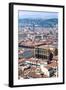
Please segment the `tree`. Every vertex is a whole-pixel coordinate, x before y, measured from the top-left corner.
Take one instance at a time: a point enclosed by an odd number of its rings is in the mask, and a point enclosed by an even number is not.
[[[59,55],[58,54],[58,49],[56,48],[54,52],[55,56]]]

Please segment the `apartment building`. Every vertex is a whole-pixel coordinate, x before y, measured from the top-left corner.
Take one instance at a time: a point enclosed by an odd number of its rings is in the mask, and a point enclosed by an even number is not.
[[[54,56],[56,52],[55,53],[56,47],[52,45],[40,45],[42,46],[38,46],[35,48],[35,52],[34,53],[36,58],[42,59],[47,61],[48,60],[49,52],[50,50],[53,54]]]

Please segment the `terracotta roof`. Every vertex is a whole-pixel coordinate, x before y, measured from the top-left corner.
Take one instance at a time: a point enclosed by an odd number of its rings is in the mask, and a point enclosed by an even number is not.
[[[25,59],[18,59],[18,63],[21,63],[25,61]]]
[[[57,67],[58,66],[58,62],[54,61],[50,64],[48,64],[48,66],[54,68],[52,67]]]
[[[44,66],[44,68],[50,69],[50,66]]]

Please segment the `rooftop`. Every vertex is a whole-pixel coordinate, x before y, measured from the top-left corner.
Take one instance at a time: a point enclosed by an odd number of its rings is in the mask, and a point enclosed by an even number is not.
[[[51,45],[42,45],[37,48],[49,49],[49,48],[52,49],[56,47],[52,45]]]

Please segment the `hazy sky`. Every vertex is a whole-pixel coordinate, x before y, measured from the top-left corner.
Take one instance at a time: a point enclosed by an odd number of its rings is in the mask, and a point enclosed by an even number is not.
[[[19,11],[19,19],[30,18],[34,19],[39,18],[45,19],[58,18],[58,13],[56,12],[41,12],[29,11]]]

